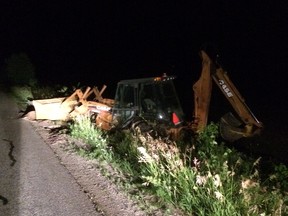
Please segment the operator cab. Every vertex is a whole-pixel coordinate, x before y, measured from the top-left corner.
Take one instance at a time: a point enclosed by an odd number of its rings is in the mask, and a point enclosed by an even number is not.
[[[180,125],[183,121],[184,116],[174,85],[173,80],[176,78],[172,76],[166,76],[165,74],[161,77],[157,77],[138,79],[127,80],[123,80],[118,83],[115,98],[115,104],[113,108],[113,122],[117,122],[118,125],[122,125],[131,119],[137,116],[141,117],[150,122],[159,124],[160,123],[165,124],[168,126],[173,126]]]

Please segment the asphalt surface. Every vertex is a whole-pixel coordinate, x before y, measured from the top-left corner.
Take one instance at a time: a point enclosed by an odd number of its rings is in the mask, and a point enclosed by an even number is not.
[[[45,143],[26,120],[17,118],[18,110],[14,101],[5,94],[0,91],[0,216],[31,216],[56,216],[79,216],[102,215],[96,211],[95,207],[87,195],[82,191],[80,187],[66,169],[60,162],[49,146]]]

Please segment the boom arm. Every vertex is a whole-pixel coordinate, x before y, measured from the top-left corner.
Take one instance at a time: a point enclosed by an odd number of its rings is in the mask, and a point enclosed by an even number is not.
[[[211,71],[213,66],[211,60],[207,54],[203,51],[200,52],[200,53],[202,60],[202,70],[201,75],[198,81],[193,85],[194,97],[194,121],[192,125],[193,129],[193,130],[197,132],[202,130],[206,127],[208,118],[208,115],[211,97],[212,85]]]
[[[214,65],[208,55],[203,51],[201,51],[202,61],[202,72],[200,78],[193,86],[195,101],[194,106],[194,115],[195,119],[194,126],[196,131],[200,131],[207,125],[207,121],[209,110],[210,101],[211,93],[211,80],[213,79],[222,92],[230,103],[239,117],[240,117],[241,121],[237,120],[231,113],[225,115],[221,118],[220,125],[220,131],[223,138],[230,141],[234,141],[242,137],[247,137],[252,136],[260,131],[263,126],[261,122],[254,115],[246,104],[244,99],[229,78],[227,74],[219,64],[216,69],[216,65]]]

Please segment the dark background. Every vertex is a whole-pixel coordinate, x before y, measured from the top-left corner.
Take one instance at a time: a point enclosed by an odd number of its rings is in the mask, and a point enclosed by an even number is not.
[[[217,0],[211,1],[206,0],[174,1],[170,0],[162,1],[138,1],[134,0],[116,1],[53,1],[17,1],[9,0],[1,3],[0,24],[0,62],[2,67],[6,59],[13,53],[26,52],[36,67],[37,78],[42,84],[64,83],[80,83],[100,86],[107,84],[106,97],[113,97],[117,82],[123,79],[138,78],[161,75],[165,73],[177,76],[176,87],[185,112],[189,116],[192,112],[192,104],[193,98],[192,85],[199,77],[201,66],[201,61],[198,54],[202,47],[213,47],[219,51],[221,64],[228,72],[231,79],[244,97],[247,103],[259,119],[264,122],[267,133],[276,140],[280,137],[284,139],[278,146],[288,145],[287,139],[282,137],[287,135],[287,117],[286,110],[288,94],[286,77],[288,62],[287,54],[288,42],[288,9],[286,1],[262,1],[258,0],[240,1]],[[224,107],[224,98],[215,87],[217,93],[213,93],[211,115]]]

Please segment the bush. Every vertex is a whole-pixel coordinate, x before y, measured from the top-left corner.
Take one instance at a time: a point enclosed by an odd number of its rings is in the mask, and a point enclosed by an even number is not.
[[[6,65],[5,70],[6,78],[10,84],[15,85],[28,85],[32,86],[36,84],[35,72],[35,68],[33,64],[31,62],[27,54],[25,53],[21,53],[17,54],[12,54],[8,60],[6,61]]]

